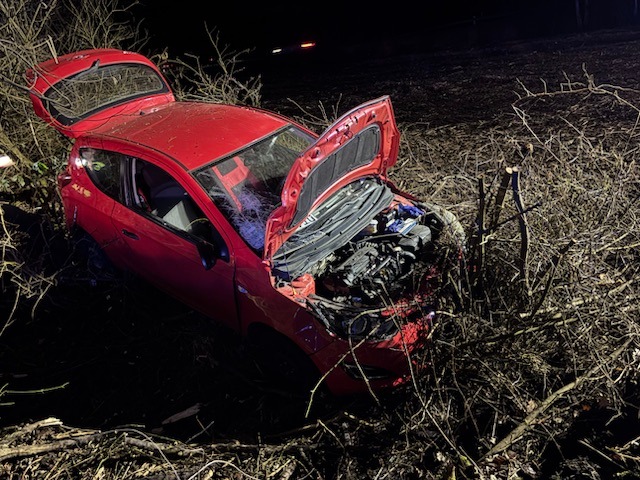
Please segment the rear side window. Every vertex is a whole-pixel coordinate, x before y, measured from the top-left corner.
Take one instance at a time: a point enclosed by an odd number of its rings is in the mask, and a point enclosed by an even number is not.
[[[81,148],[80,153],[81,161],[91,181],[103,192],[114,199],[120,202],[122,198],[121,191],[120,170],[124,157],[120,154],[103,150],[91,148]]]

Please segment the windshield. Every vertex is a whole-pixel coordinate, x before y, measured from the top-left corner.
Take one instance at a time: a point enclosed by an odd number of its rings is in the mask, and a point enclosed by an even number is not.
[[[99,67],[97,64],[87,70],[58,82],[45,93],[45,97],[48,102],[48,109],[57,120],[64,125],[69,125],[79,120],[105,108],[125,103],[137,98],[170,91],[165,83],[153,69],[145,65],[133,64],[116,64]]]
[[[260,251],[264,248],[265,225],[270,214],[280,205],[282,187],[295,161],[315,140],[312,136],[296,127],[289,126],[222,160],[215,161],[195,172],[194,176],[241,236],[253,249]]]

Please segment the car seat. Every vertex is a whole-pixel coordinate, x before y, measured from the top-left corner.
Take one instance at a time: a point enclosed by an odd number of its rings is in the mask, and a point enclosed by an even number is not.
[[[140,174],[141,180],[137,186],[140,195],[148,205],[149,212],[171,225],[181,230],[192,233],[194,224],[201,216],[184,188],[173,178],[163,170],[149,163],[145,163]]]

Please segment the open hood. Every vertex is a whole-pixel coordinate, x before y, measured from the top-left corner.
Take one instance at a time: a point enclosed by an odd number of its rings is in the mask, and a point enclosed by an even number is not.
[[[383,96],[354,108],[339,119],[322,134],[315,143],[304,152],[294,163],[285,181],[281,196],[281,205],[270,216],[266,225],[264,260],[269,261],[282,245],[307,218],[310,212],[330,196],[354,180],[364,177],[378,177],[386,179],[387,170],[396,162],[399,148],[399,133],[396,125],[390,98]]]
[[[156,66],[144,56],[131,52],[113,49],[98,49],[75,52],[46,61],[25,72],[34,109],[38,116],[62,133],[72,138],[97,129],[106,123],[127,121],[121,115],[132,114],[175,101],[174,97],[164,78]]]

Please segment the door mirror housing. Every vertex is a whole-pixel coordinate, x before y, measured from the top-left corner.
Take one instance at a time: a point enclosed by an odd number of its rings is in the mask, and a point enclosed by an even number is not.
[[[210,270],[216,264],[217,260],[220,256],[220,250],[218,246],[214,244],[204,241],[202,241],[197,244],[197,249],[201,259],[201,262],[205,270]]]

